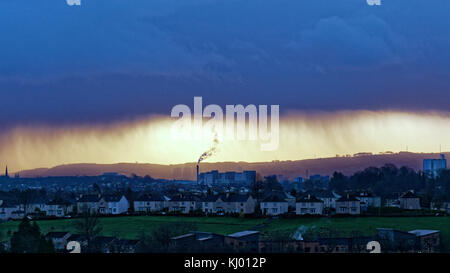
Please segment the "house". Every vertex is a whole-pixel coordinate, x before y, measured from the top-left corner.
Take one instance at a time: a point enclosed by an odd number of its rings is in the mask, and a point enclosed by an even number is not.
[[[15,202],[11,201],[2,201],[1,205],[0,206],[0,220],[2,220],[6,221],[12,219],[21,219],[25,216],[25,212],[21,207],[20,205]]]
[[[145,194],[138,197],[138,198],[134,200],[134,208],[135,212],[145,213],[162,211],[165,207],[166,202],[165,198],[161,195],[157,194]]]
[[[296,240],[288,240],[284,241],[284,240],[280,241],[276,240],[269,240],[265,241],[259,241],[259,246],[258,244],[259,252],[262,253],[295,253],[293,252],[303,253],[304,251],[305,242],[304,241]]]
[[[291,208],[295,209],[296,205],[296,197],[291,195],[291,194],[284,192],[282,192],[283,195],[283,199],[287,201],[288,202],[288,206]]]
[[[201,200],[201,209],[203,213],[212,214],[220,213],[224,212],[223,207],[219,207],[220,209],[219,211],[217,204],[221,204],[224,202],[223,201],[219,195],[210,195],[208,196],[207,196]]]
[[[101,195],[82,195],[77,201],[77,212],[80,213],[85,213],[87,212],[91,214],[95,214],[99,213],[99,204],[101,199]]]
[[[360,200],[348,194],[344,196],[343,196],[337,200],[336,201],[336,214],[347,215],[359,215],[360,213]]]
[[[400,194],[398,193],[390,193],[392,194],[388,194],[385,198],[385,204],[383,204],[387,207],[400,208],[400,199],[399,201]]]
[[[46,202],[45,211],[47,216],[62,217],[63,217],[73,212],[73,205],[72,203],[61,198],[56,198],[51,201],[47,203]]]
[[[429,230],[415,229],[417,230],[412,230],[408,232],[416,236],[416,241],[418,248],[420,252],[430,253],[434,253],[439,251],[440,243],[440,231],[438,230]]]
[[[69,241],[67,240],[71,237],[71,233],[67,232],[50,232],[45,235],[47,240],[51,240],[54,246],[55,250],[59,251],[63,251],[66,250],[66,246]]]
[[[171,238],[171,245],[175,250],[197,252],[204,252],[219,251],[224,249],[224,240],[225,236],[212,233],[208,232],[202,232],[194,231],[187,234],[182,235]]]
[[[43,198],[39,198],[37,199],[32,200],[29,202],[24,207],[24,211],[25,209],[26,214],[40,213],[45,211],[46,204],[48,200],[44,200]]]
[[[138,240],[133,240],[119,239],[114,242],[113,252],[116,253],[135,253],[139,243],[141,242]]]
[[[225,239],[225,245],[235,250],[235,251],[254,252],[258,252],[259,248],[259,231],[253,231],[249,230],[251,231],[243,231],[231,234],[226,236]]]
[[[187,214],[201,208],[201,202],[198,198],[194,196],[176,195],[168,202],[169,206],[169,211],[172,212]]]
[[[336,208],[336,200],[341,197],[340,196],[330,190],[321,190],[323,191],[319,191],[312,193],[310,193],[319,199],[323,201],[324,208],[330,209],[331,208]]]
[[[449,213],[450,215],[450,202],[448,201],[433,201],[432,203],[431,201],[430,208],[433,210],[438,210]]]
[[[355,197],[359,199],[361,203],[363,203],[368,207],[373,207],[377,208],[381,207],[381,197],[375,196],[372,193],[368,192],[358,192]]]
[[[217,205],[218,209],[222,204],[224,212],[229,213],[249,214],[253,214],[255,211],[256,203],[256,199],[255,199],[250,195],[228,194],[224,195],[226,196],[221,196],[216,205]],[[219,201],[223,201],[223,203],[219,205]]]
[[[367,243],[374,239],[370,237],[352,237],[348,238],[322,238],[312,241],[297,240],[277,241],[260,241],[259,246],[261,253],[281,253],[285,252],[292,253],[361,253],[367,253]]]
[[[115,237],[105,236],[98,236],[93,239],[91,243],[92,245],[92,249],[97,253],[112,253],[116,252],[116,247],[115,243],[119,240]]]
[[[400,208],[401,208],[405,210],[420,210],[421,208],[420,201],[420,197],[413,193],[413,191],[408,191],[408,192],[404,194],[399,198],[400,204]]]
[[[322,215],[323,213],[324,205],[324,201],[320,200],[313,195],[309,194],[299,198],[298,199],[296,203],[296,214],[299,215],[304,215],[308,214],[313,215]]]
[[[104,195],[101,199],[99,203],[99,213],[102,214],[118,215],[119,214],[125,213],[129,210],[129,205],[128,201],[124,195]]]
[[[287,213],[289,205],[287,201],[279,196],[280,195],[272,194],[265,198],[261,201],[260,206],[261,210],[264,215],[278,215]]]
[[[384,252],[414,252],[416,248],[416,235],[411,233],[397,230],[390,228],[377,228],[377,234],[376,241],[380,242],[381,246],[381,250],[384,254]]]
[[[440,247],[440,230],[426,230],[420,229],[412,230],[408,232],[401,231],[389,228],[377,228],[377,240],[381,243],[381,247],[383,252],[420,252],[431,253],[438,252]]]
[[[319,246],[319,252],[322,253],[367,253],[367,244],[374,239],[370,237],[349,237],[345,238],[318,238]]]

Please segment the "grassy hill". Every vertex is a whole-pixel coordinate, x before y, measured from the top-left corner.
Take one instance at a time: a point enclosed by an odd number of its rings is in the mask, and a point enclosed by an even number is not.
[[[291,179],[300,176],[305,176],[307,170],[310,175],[315,174],[330,175],[336,170],[348,175],[371,166],[379,167],[387,163],[391,163],[400,167],[407,166],[416,170],[421,170],[423,165],[423,159],[428,158],[439,158],[439,154],[427,153],[419,153],[401,152],[393,154],[379,154],[358,156],[322,158],[288,161],[258,162],[253,163],[245,162],[223,162],[209,163],[205,162],[200,165],[200,171],[204,172],[213,170],[230,171],[255,170],[263,176],[274,174],[281,174]],[[140,176],[150,175],[154,178],[188,180],[194,180],[196,176],[196,163],[190,163],[169,165],[149,164],[128,163],[108,164],[72,164],[62,165],[51,168],[43,168],[30,170],[26,170],[19,172],[21,177],[72,176],[80,175],[95,176],[100,175],[106,172],[115,172],[127,175],[136,174]],[[445,153],[448,158],[450,153]]]

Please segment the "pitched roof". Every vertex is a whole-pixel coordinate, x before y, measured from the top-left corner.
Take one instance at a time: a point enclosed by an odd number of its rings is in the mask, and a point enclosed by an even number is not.
[[[199,201],[199,198],[198,198],[194,196],[185,196],[177,195],[173,197],[170,201],[181,202],[179,201],[184,202],[188,202]]]
[[[193,236],[195,236],[195,234],[193,233],[189,233],[185,234],[177,236],[171,238],[171,240],[177,240]]]
[[[441,231],[439,230],[425,230],[418,229],[414,230],[408,232],[414,234],[419,237],[428,235],[436,233],[438,233]]]
[[[238,232],[231,234],[228,235],[228,237],[238,238],[247,236],[259,234],[259,231],[254,231],[248,230],[250,231],[244,231]]]
[[[356,194],[356,197],[374,197],[374,195],[370,192],[360,192]]]
[[[270,195],[263,199],[262,202],[268,203],[269,202],[287,202],[286,200],[282,199],[279,195],[273,194],[274,195]]]
[[[244,195],[234,194],[230,194],[227,198],[226,194],[225,196],[221,196],[221,199],[225,202],[246,202],[250,197],[250,195]]]
[[[380,233],[381,232],[393,234],[402,234],[410,237],[415,234],[413,234],[409,232],[399,230],[391,228],[378,228],[376,229],[379,235]]]
[[[327,190],[323,190],[325,191],[320,191],[315,194],[314,195],[320,198],[336,198],[336,196],[332,193],[334,192]]]
[[[221,197],[218,195],[209,195],[205,197],[202,200],[202,202],[215,202]]]
[[[84,195],[77,201],[80,202],[99,202],[101,198],[99,195]]]
[[[122,199],[123,195],[114,195],[110,194],[112,195],[104,195],[103,197],[106,202],[118,202]]]
[[[72,204],[68,201],[61,198],[56,198],[47,203],[47,205],[68,205]]]
[[[313,195],[319,198],[336,198],[332,191],[328,190],[311,190],[307,191],[300,195],[302,196],[309,195],[307,194]]]
[[[297,199],[296,202],[301,203],[323,203],[323,201],[317,198],[313,195],[307,194],[309,195],[305,195]]]
[[[158,194],[144,194],[135,199],[135,201],[145,201],[150,202],[161,201],[165,201],[163,197],[164,196],[162,196]]]
[[[343,196],[337,200],[335,201],[338,202],[350,202],[348,201],[355,202],[359,202],[359,199],[358,199],[351,195],[345,195]]]
[[[411,191],[406,192],[408,193],[403,194],[400,198],[419,198],[418,196]]]

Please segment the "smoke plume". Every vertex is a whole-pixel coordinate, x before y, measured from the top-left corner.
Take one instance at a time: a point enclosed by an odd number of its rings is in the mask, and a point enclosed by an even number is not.
[[[214,136],[213,145],[211,148],[203,153],[202,154],[199,158],[198,160],[198,164],[204,160],[208,158],[214,154],[217,150],[217,147],[219,143],[218,138],[218,136],[217,131]]]

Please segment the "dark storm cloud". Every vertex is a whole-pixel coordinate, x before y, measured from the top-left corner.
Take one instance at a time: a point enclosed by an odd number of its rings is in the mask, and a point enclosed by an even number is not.
[[[68,7],[64,0],[52,1],[5,0],[0,3],[0,90],[4,104],[0,109],[0,121],[3,126],[25,123],[73,123],[100,122],[134,118],[154,113],[169,114],[171,107],[177,103],[192,104],[193,95],[203,95],[205,103],[224,104],[228,103],[281,104],[281,109],[316,110],[361,109],[448,110],[450,75],[450,24],[448,18],[450,3],[445,0],[424,1],[420,0],[383,1],[380,7],[369,7],[364,0],[335,1],[327,0],[228,0],[192,1],[82,0],[82,7]]]

